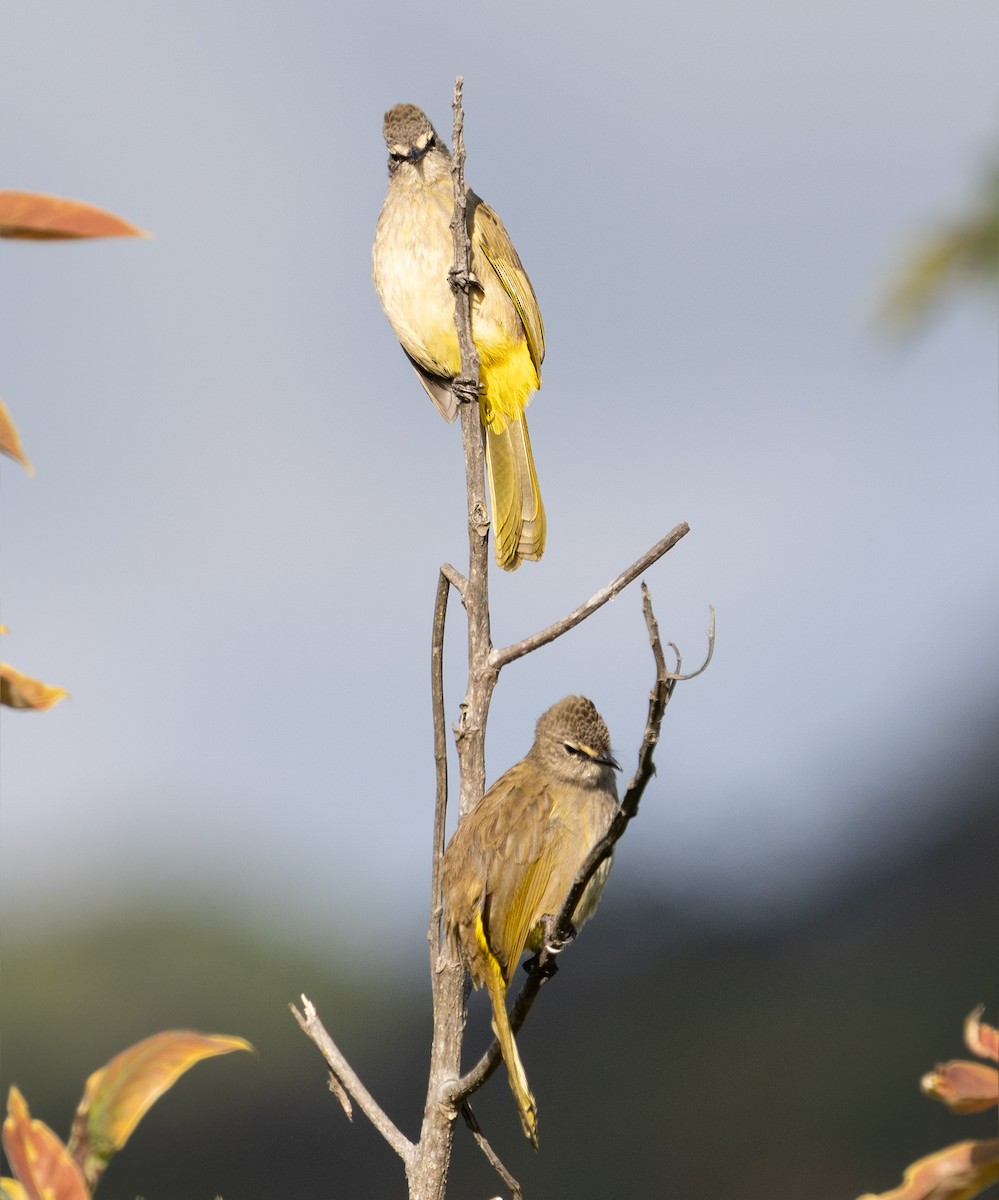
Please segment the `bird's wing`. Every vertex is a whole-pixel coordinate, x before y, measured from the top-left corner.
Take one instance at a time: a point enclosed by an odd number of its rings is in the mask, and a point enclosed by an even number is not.
[[[501,220],[493,210],[473,193],[468,193],[471,204],[471,236],[498,276],[517,311],[525,331],[532,360],[540,380],[541,366],[545,351],[544,327],[536,296],[516,250]]]
[[[421,383],[440,414],[449,423],[454,421],[457,415],[458,406],[449,380],[429,372],[407,351],[403,348]]]
[[[551,821],[551,800],[546,788],[527,797],[514,786],[506,796],[499,799],[507,813],[502,837],[491,839],[494,849],[485,883],[485,920],[487,936],[491,948],[500,962],[508,982],[512,977],[531,932],[545,913],[544,905],[561,857],[561,823]]]

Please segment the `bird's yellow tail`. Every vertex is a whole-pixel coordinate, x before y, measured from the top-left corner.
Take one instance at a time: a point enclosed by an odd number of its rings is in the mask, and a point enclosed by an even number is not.
[[[515,418],[506,420],[498,430],[494,426],[486,425],[486,463],[491,505],[495,555],[499,566],[508,571],[515,570],[523,560],[537,561],[543,556],[546,534],[546,519],[537,479],[526,420],[522,413]]]
[[[507,1069],[510,1086],[514,1096],[524,1131],[536,1150],[538,1146],[537,1123],[537,1106],[529,1085],[510,1025],[506,1007],[506,983],[500,963],[490,949],[479,917],[476,923],[476,936],[480,947],[484,949],[486,962],[485,984],[490,1000],[493,1014],[492,1027],[500,1047]]]

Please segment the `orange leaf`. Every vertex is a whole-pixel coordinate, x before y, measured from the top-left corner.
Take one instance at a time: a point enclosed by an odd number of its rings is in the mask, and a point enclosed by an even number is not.
[[[191,1031],[166,1031],[152,1036],[123,1051],[87,1079],[83,1098],[75,1115],[69,1149],[92,1186],[116,1151],[123,1147],[146,1111],[183,1073],[200,1060],[238,1050],[253,1050],[251,1044],[241,1038],[223,1035],[205,1035]]]
[[[915,1162],[906,1169],[902,1186],[894,1190],[876,1195],[867,1193],[858,1200],[970,1200],[999,1178],[999,1141],[980,1142],[970,1141],[953,1145]]]
[[[963,1060],[953,1060],[936,1066],[935,1070],[925,1075],[921,1081],[921,1089],[928,1095],[946,1104],[956,1113],[963,1114],[983,1111],[999,1104],[999,1072],[987,1065]]]
[[[966,1018],[964,1031],[966,1044],[971,1051],[981,1057],[986,1057],[999,1062],[999,1030],[981,1021],[984,1006],[980,1005]]]
[[[31,1119],[27,1104],[17,1088],[11,1087],[8,1100],[8,1115],[3,1124],[3,1146],[12,1169],[23,1186],[22,1195],[28,1200],[88,1200],[90,1194],[80,1169],[59,1137],[43,1122]]]
[[[7,455],[19,463],[30,476],[34,475],[34,469],[31,463],[24,454],[17,429],[4,402],[0,399],[0,452]]]
[[[149,237],[145,231],[107,211],[83,202],[42,194],[18,191],[0,191],[0,237],[40,240],[120,236]]]
[[[16,709],[26,709],[40,711],[47,710],[69,695],[65,689],[43,683],[19,672],[8,664],[0,663],[0,703]]]

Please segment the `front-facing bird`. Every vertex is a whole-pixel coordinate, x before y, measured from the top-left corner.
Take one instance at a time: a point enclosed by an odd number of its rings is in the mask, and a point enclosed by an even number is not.
[[[505,227],[493,210],[469,189],[467,212],[473,282],[471,312],[473,341],[480,358],[480,416],[483,424],[496,560],[503,569],[515,570],[524,559],[537,561],[544,552],[546,525],[524,412],[531,395],[540,387],[540,368],[544,353],[544,329],[535,294]],[[385,113],[384,136],[389,152],[389,184],[376,229],[373,251],[373,278],[384,312],[431,398],[445,419],[452,422],[458,410],[450,385],[460,372],[460,353],[454,321],[454,297],[447,277],[454,261],[451,222],[454,207],[449,155],[425,114],[413,104],[399,104]]]
[[[589,699],[569,695],[539,717],[533,745],[527,755],[496,781],[475,807],[461,819],[443,857],[442,886],[446,934],[477,987],[485,986],[491,1002],[493,1029],[498,1040],[525,1133],[537,1146],[537,1110],[509,1023],[504,996],[524,950],[541,950],[550,921],[559,913],[576,876],[593,847],[606,831],[619,805],[608,728]],[[591,878],[571,919],[578,930],[595,910],[612,865],[608,856]]]

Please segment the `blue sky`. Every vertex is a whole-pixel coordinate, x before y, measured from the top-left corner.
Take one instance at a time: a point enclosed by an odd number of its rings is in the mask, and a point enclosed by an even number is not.
[[[464,74],[469,183],[503,215],[538,292],[548,334],[543,386],[528,415],[550,532],[544,562],[493,579],[493,639],[509,643],[576,606],[681,519],[692,532],[648,577],[664,634],[699,662],[711,603],[719,616],[715,664],[678,691],[666,720],[658,774],[617,868],[724,915],[751,915],[802,902],[857,856],[877,856],[930,826],[950,799],[920,794],[931,768],[967,752],[999,674],[995,305],[987,298],[959,298],[922,335],[903,345],[871,321],[885,281],[919,233],[965,204],[997,143],[996,8],[983,0],[736,4],[505,5],[500,22],[480,5],[94,2],[76,7],[37,0],[8,7],[0,49],[3,185],[103,204],[155,234],[149,242],[1,246],[2,389],[38,478],[3,463],[4,658],[73,694],[48,716],[3,713],[1,896],[11,934],[38,915],[85,917],[96,907],[185,895],[291,926],[358,929],[385,942],[419,940],[424,922],[433,785],[428,680],[429,630],[438,563],[465,554],[460,437],[436,416],[389,331],[370,283],[370,244],[386,181],[381,113],[398,100],[421,104],[448,139],[453,76]],[[590,694],[606,718],[627,771],[639,741],[652,668],[635,588],[567,639],[504,672],[491,712],[489,778],[527,750],[537,714],[568,691]],[[463,690],[464,633],[457,605],[448,625],[448,710],[453,719]]]

